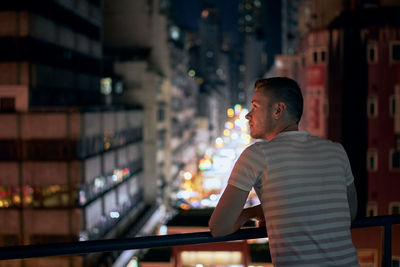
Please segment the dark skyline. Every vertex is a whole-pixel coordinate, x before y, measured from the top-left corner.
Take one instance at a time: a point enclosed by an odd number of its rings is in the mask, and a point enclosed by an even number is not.
[[[203,9],[209,7],[213,7],[217,8],[220,12],[220,24],[222,31],[230,33],[235,43],[238,41],[238,0],[195,0],[191,1],[179,0],[173,0],[172,3],[174,12],[174,16],[176,20],[177,25],[185,30],[194,31],[198,30],[199,26],[199,22],[201,17],[201,13]]]

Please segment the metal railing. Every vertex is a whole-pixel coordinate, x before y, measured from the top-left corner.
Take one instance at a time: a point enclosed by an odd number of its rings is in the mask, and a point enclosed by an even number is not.
[[[239,240],[263,238],[267,237],[265,227],[259,228],[247,228],[241,229],[232,234],[220,237],[212,237],[210,232],[204,232],[156,236],[147,236],[130,238],[98,240],[75,242],[33,245],[15,246],[0,247],[0,260],[18,259],[40,257],[56,256],[77,255],[92,253],[152,248],[159,247],[166,247],[197,244],[222,242]],[[384,226],[382,267],[390,267],[392,260],[392,228],[393,224],[400,224],[400,215],[391,215],[389,216],[380,216],[367,218],[353,222],[352,228],[361,228],[379,226]]]

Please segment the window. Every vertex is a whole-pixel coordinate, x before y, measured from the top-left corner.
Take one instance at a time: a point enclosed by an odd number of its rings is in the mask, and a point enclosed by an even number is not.
[[[165,108],[161,107],[159,107],[157,114],[157,118],[158,122],[163,122],[165,119]]]
[[[389,153],[390,170],[400,170],[400,151],[397,151],[393,149],[391,149]]]
[[[369,42],[367,45],[367,62],[371,64],[376,63],[377,63],[378,59],[377,44],[376,42]]]
[[[318,53],[317,52],[313,52],[313,63],[316,64],[318,63]]]
[[[400,62],[400,42],[395,42],[391,44],[390,57],[391,55],[390,61],[394,63],[396,63]]]
[[[372,217],[377,216],[377,204],[374,202],[369,202],[367,205],[367,212],[366,216],[368,217]]]
[[[326,52],[325,51],[321,51],[321,62],[325,62],[326,58]]]
[[[378,116],[378,100],[376,96],[369,96],[367,100],[367,115],[369,118],[373,118]]]
[[[313,49],[310,60],[312,63],[313,64],[326,64],[327,59],[327,55],[326,50],[328,50],[324,47],[320,47]]]
[[[370,171],[376,171],[378,168],[378,158],[377,151],[374,149],[369,149],[367,153],[367,170]]]
[[[391,95],[389,99],[389,113],[391,117],[394,117],[396,110],[396,99],[394,95]]]
[[[400,267],[400,256],[392,256],[392,267]]]
[[[157,147],[159,149],[161,149],[165,148],[166,136],[166,130],[162,130],[158,132]]]
[[[399,215],[400,213],[400,202],[390,202],[389,205],[389,215]]]
[[[0,97],[0,112],[14,112],[15,110],[15,98],[11,97]]]

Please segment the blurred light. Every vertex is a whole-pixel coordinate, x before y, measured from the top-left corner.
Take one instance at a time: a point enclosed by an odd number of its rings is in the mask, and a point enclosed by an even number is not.
[[[193,69],[192,69],[188,71],[188,75],[191,77],[194,77],[196,73]]]
[[[221,266],[219,265],[235,267],[242,266],[243,258],[242,252],[236,251],[182,251],[180,256],[181,260],[182,266],[192,266],[201,267],[203,264],[207,266]],[[202,262],[201,265],[197,262]]]
[[[130,170],[127,168],[123,169],[122,173],[123,171],[123,176],[125,177],[130,176]]]
[[[239,137],[237,133],[233,132],[235,133],[232,133],[231,138],[234,140],[238,139],[238,137]]]
[[[240,104],[236,104],[234,107],[234,111],[235,115],[239,115],[242,109],[242,106]]]
[[[229,129],[233,129],[234,126],[232,122],[226,122],[225,124],[225,128]]]
[[[103,78],[100,80],[101,86],[101,88],[100,89],[102,94],[107,95],[111,94],[112,90],[112,79],[108,77],[109,78]]]
[[[277,59],[276,62],[276,67],[278,68],[282,68],[283,66],[283,62],[281,60]]]
[[[201,16],[203,19],[207,18],[209,14],[208,10],[203,10],[201,14]]]
[[[185,172],[183,175],[184,179],[187,180],[191,180],[192,178],[192,174],[189,172]]]
[[[123,83],[120,81],[119,81],[115,83],[115,93],[120,94],[124,93],[123,92]]]
[[[228,108],[227,111],[227,116],[229,117],[233,117],[234,115],[234,109],[230,108]]]
[[[230,130],[226,129],[223,131],[223,133],[225,136],[229,136],[230,134]]]
[[[243,121],[239,119],[237,119],[234,121],[235,127],[236,128],[240,129],[242,127],[243,123]]]
[[[110,148],[111,144],[108,142],[107,141],[104,145],[105,150],[108,150]]]
[[[202,199],[201,201],[201,205],[206,207],[210,206],[211,202],[209,199]]]
[[[13,201],[15,204],[19,204],[21,201],[21,199],[19,195],[14,195],[13,197]]]
[[[111,211],[110,213],[110,217],[114,219],[116,219],[120,217],[120,216],[119,212],[115,211]]]
[[[182,190],[177,193],[177,198],[185,199],[189,199],[189,198],[198,196],[198,192],[195,192],[186,190]]]
[[[138,267],[138,260],[135,256],[134,258],[132,258],[126,266],[127,267]]]
[[[87,231],[83,231],[79,233],[79,241],[85,241],[89,240],[89,236]]]
[[[200,77],[196,79],[197,83],[199,84],[203,84],[204,80],[204,79]]]
[[[219,198],[218,197],[216,194],[211,194],[210,196],[210,200],[215,201]]]
[[[79,192],[79,203],[83,205],[84,204],[87,202],[86,195],[85,191],[81,190]]]
[[[201,160],[200,158],[199,165],[199,169],[202,170],[207,170],[211,168],[212,166],[212,161],[210,159],[206,158],[202,158]]]
[[[180,206],[181,209],[185,210],[189,210],[190,208],[190,206],[189,205],[185,203],[181,203]]]
[[[168,227],[165,225],[161,225],[159,229],[159,235],[167,235],[168,233]]]
[[[203,189],[208,190],[212,190],[217,189],[217,190],[222,188],[222,183],[220,179],[210,178],[206,178],[204,179],[203,180],[203,186],[202,184]]]
[[[180,38],[180,32],[178,27],[174,26],[173,25],[170,29],[170,35],[172,39],[176,41],[177,40]]]
[[[246,120],[245,116],[249,113],[248,109],[244,108],[243,107],[240,113],[240,119],[245,120]]]
[[[101,188],[105,185],[105,181],[103,177],[96,177],[94,181],[94,186],[97,188]]]
[[[224,145],[224,141],[223,140],[221,137],[217,137],[215,142],[217,147],[222,147]]]
[[[207,148],[205,152],[205,156],[211,157],[213,155],[214,151],[212,148]]]

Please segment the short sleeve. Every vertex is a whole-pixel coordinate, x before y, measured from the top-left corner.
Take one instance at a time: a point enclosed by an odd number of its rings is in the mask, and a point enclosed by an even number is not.
[[[241,189],[245,191],[250,191],[256,183],[259,175],[263,168],[264,156],[261,150],[256,146],[258,145],[254,144],[245,149],[240,156],[236,162],[229,177],[228,184],[232,185]]]
[[[347,186],[354,182],[354,178],[352,172],[350,163],[346,152],[341,144],[338,144],[341,152],[343,156],[344,161],[345,177],[345,182]]]

